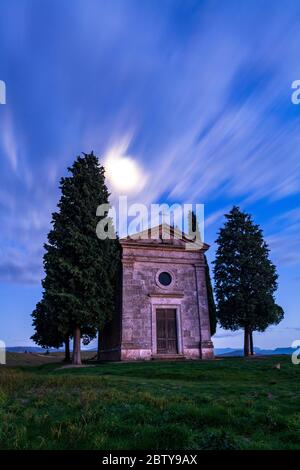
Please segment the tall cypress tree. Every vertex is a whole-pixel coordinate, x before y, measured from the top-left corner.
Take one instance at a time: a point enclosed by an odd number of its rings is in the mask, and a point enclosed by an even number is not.
[[[271,324],[278,324],[283,319],[283,309],[275,304],[274,295],[277,288],[277,280],[278,276],[274,265],[269,258],[269,249],[263,238],[263,233],[259,226],[254,223],[250,215],[242,211],[237,207],[233,207],[229,214],[224,215],[227,220],[219,232],[216,242],[218,246],[214,263],[215,292],[217,303],[217,318],[223,328],[227,329],[236,330],[240,328],[244,328],[244,355],[249,355],[251,335],[253,331],[263,331]]]
[[[78,157],[68,170],[70,175],[60,180],[61,197],[58,206],[58,211],[53,214],[52,219],[53,228],[48,235],[48,242],[45,246],[44,265],[46,274],[43,284],[46,303],[56,312],[55,317],[60,331],[73,336],[73,364],[81,364],[81,357],[80,344],[82,338],[86,344],[96,336],[98,330],[102,328],[113,312],[115,300],[115,285],[114,278],[118,267],[119,251],[117,245],[117,240],[100,240],[96,235],[96,227],[99,220],[96,215],[98,205],[108,203],[109,194],[105,182],[105,172],[104,167],[99,165],[98,158],[92,153]]]

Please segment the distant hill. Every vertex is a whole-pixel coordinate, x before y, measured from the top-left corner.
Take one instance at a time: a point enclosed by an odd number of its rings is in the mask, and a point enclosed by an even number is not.
[[[229,353],[236,352],[237,350],[230,348],[215,348],[215,355],[225,355]]]
[[[17,346],[15,347],[7,347],[6,350],[8,352],[22,353],[26,352],[33,353],[45,353],[48,350],[46,349],[40,347],[28,346]],[[51,352],[58,352],[63,350],[61,349],[52,349],[48,349],[50,353]]]
[[[31,353],[44,353],[48,350],[50,352],[60,352],[64,351],[64,348],[61,348],[57,349],[51,348],[47,349],[36,346],[16,346],[14,347],[6,347],[6,352],[22,353],[26,352]],[[81,349],[84,351],[88,351],[92,352],[93,351],[97,351],[97,349],[95,348],[87,348],[85,347]],[[72,347],[71,350],[72,352]]]
[[[267,356],[278,355],[291,355],[296,349],[297,348],[285,347],[287,348],[282,347],[284,348],[266,349],[254,348],[254,351],[257,356],[264,356],[269,355]],[[225,348],[216,348],[215,351],[215,355],[218,356],[243,356],[244,354],[243,350],[241,349]]]

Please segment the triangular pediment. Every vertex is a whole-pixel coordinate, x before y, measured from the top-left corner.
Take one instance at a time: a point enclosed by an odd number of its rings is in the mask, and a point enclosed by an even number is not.
[[[166,245],[182,247],[187,248],[189,247],[194,250],[197,249],[207,250],[210,246],[200,240],[194,240],[188,235],[173,227],[165,223],[153,227],[127,236],[127,237],[120,239],[121,244],[127,243],[131,244],[154,245]]]

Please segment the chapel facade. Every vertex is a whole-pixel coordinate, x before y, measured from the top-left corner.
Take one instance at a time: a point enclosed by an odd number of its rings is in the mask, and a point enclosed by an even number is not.
[[[211,340],[205,272],[205,262],[204,253],[209,247],[206,243],[193,242],[184,235],[178,236],[175,229],[165,224],[151,229],[151,238],[148,230],[120,240],[122,251],[122,264],[120,304],[113,319],[104,329],[102,336],[101,359],[117,361],[185,358],[190,359],[212,359],[214,355],[213,345]]]

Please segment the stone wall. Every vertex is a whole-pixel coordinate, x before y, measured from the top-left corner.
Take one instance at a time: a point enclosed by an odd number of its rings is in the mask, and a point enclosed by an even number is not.
[[[132,240],[130,241],[122,241],[123,251],[122,261],[123,265],[121,355],[121,360],[144,359],[150,359],[156,352],[156,331],[155,308],[169,306],[177,309],[177,322],[180,327],[178,334],[179,348],[181,353],[187,358],[213,358],[213,348],[210,336],[209,321],[205,277],[204,250],[186,250],[184,244],[160,241],[150,244]],[[170,272],[175,281],[169,288],[162,288],[157,281],[157,273],[162,270]]]

